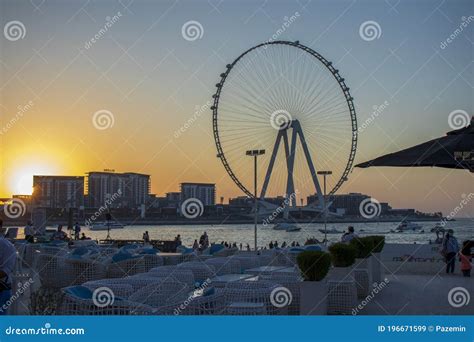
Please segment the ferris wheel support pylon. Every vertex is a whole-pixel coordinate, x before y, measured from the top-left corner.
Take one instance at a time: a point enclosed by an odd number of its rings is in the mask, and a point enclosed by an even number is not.
[[[284,208],[284,218],[288,220],[289,214],[289,207],[291,206],[295,207],[296,205],[294,182],[293,176],[295,159],[297,138],[299,137],[300,141],[311,175],[316,194],[317,194],[319,203],[324,205],[324,200],[319,182],[317,176],[317,172],[312,161],[311,155],[305,140],[303,131],[298,120],[293,120],[285,126],[288,127],[281,128],[278,132],[262,188],[260,196],[260,200],[264,200],[267,188],[270,180],[274,165],[282,139],[283,139],[288,175],[287,180]],[[288,144],[288,130],[292,128],[291,145]]]

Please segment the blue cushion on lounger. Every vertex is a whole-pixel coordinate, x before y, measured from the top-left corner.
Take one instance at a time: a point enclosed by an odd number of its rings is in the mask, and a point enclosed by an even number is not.
[[[84,299],[91,299],[93,294],[91,290],[88,288],[84,286],[78,285],[79,286],[75,286],[67,287],[65,290],[66,293],[79,298]]]
[[[132,255],[128,253],[124,252],[118,252],[112,256],[112,262],[118,262],[130,259],[132,258]]]
[[[210,247],[210,253],[211,255],[225,248],[224,245],[220,244],[215,244]]]
[[[305,251],[322,251],[322,250],[321,246],[317,245],[308,245],[304,247]]]
[[[209,296],[214,295],[216,291],[214,287],[210,288],[206,288],[203,292],[203,296]]]
[[[79,255],[79,256],[87,254],[90,250],[88,248],[84,247],[81,247],[74,249],[72,253],[72,255]]]
[[[289,253],[293,253],[297,254],[302,252],[306,250],[305,249],[300,247],[292,247],[294,248],[290,248]]]
[[[148,255],[153,255],[157,254],[157,250],[156,250],[153,248],[143,248],[145,249],[140,249],[138,252],[138,254],[145,255],[143,254]]]

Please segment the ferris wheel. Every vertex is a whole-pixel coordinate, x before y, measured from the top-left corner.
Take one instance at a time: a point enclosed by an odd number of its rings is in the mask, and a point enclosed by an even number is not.
[[[218,156],[232,180],[248,197],[254,197],[251,190],[254,180],[252,158],[246,158],[245,151],[252,149],[265,150],[266,154],[259,156],[259,164],[266,172],[259,172],[258,183],[262,184],[259,198],[283,196],[290,200],[288,206],[296,206],[297,198],[289,199],[294,192],[300,196],[317,195],[322,204],[321,180],[318,171],[329,170],[333,173],[327,177],[327,195],[334,194],[346,180],[353,164],[357,145],[357,121],[353,100],[345,81],[333,64],[315,51],[297,41],[273,41],[257,45],[244,52],[233,61],[220,76],[213,99],[213,130]]]

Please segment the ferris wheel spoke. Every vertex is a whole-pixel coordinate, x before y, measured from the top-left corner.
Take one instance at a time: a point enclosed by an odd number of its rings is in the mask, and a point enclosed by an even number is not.
[[[214,135],[222,161],[237,184],[248,196],[252,196],[253,173],[252,168],[253,161],[244,154],[247,149],[265,149],[267,153],[259,157],[259,184],[263,184],[268,168],[273,167],[265,192],[266,196],[283,196],[287,192],[301,188],[302,193],[298,195],[299,199],[317,191],[313,184],[314,176],[308,165],[310,158],[316,170],[330,170],[334,173],[327,180],[330,194],[343,184],[343,178],[352,165],[356,140],[355,129],[355,115],[351,99],[347,98],[340,84],[340,77],[322,56],[298,43],[277,41],[266,43],[247,50],[234,61],[219,86],[213,111]],[[292,170],[293,182],[289,181],[289,166],[285,149],[285,140],[295,148]],[[309,154],[303,152],[302,137],[306,143]],[[272,167],[270,162],[273,151],[276,156]],[[278,145],[275,145],[276,138],[285,136]],[[280,126],[288,120],[292,121],[286,125]],[[296,141],[292,138],[293,134],[297,137]],[[321,177],[315,176],[320,183]],[[288,112],[288,118],[284,111]]]

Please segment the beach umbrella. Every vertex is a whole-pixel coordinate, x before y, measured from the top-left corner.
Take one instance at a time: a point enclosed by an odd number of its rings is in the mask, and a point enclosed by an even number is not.
[[[410,167],[439,167],[470,170],[469,171],[474,173],[474,116],[469,126],[449,132],[445,136],[396,152],[381,156],[375,159],[355,165],[356,167],[365,168],[375,166]]]

